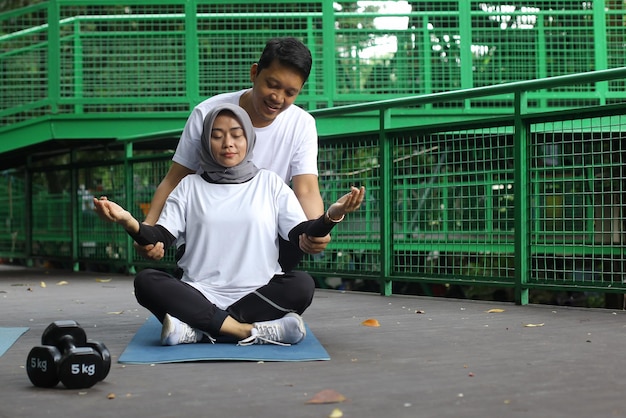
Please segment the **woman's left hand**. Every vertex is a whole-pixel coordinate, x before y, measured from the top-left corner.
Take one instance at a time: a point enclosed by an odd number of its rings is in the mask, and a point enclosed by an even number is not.
[[[328,212],[331,218],[335,220],[342,218],[347,213],[354,212],[359,209],[364,199],[365,193],[365,189],[364,185],[359,188],[352,186],[350,192],[341,197],[333,204],[329,207]]]

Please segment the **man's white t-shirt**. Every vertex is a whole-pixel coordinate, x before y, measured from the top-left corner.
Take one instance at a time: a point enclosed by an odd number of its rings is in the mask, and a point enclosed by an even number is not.
[[[294,193],[279,176],[269,170],[259,170],[256,176],[248,182],[237,184],[222,184],[208,183],[198,174],[186,176],[170,194],[157,223],[163,226],[175,237],[184,237],[187,247],[178,265],[184,270],[183,280],[203,293],[206,298],[220,308],[225,309],[233,303],[267,283],[277,274],[281,274],[282,270],[278,262],[279,248],[277,235],[287,239],[290,230],[307,219]]]
[[[257,167],[267,169],[276,173],[288,184],[293,176],[307,174],[318,175],[317,163],[318,143],[317,131],[314,118],[307,112],[295,105],[292,105],[281,113],[275,119],[269,126],[261,128],[254,128],[257,139],[252,159]],[[202,102],[196,106],[189,117],[182,134],[174,156],[172,160],[194,171],[200,170],[200,163],[201,137],[204,119],[209,110],[218,104],[225,103],[239,104],[240,98],[248,89],[232,93],[226,93],[214,96]]]

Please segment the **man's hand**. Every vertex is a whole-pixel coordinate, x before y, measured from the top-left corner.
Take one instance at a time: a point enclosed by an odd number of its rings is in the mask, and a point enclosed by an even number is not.
[[[165,253],[164,246],[163,242],[158,242],[154,245],[150,244],[145,246],[140,245],[135,242],[133,244],[136,251],[144,258],[157,261],[163,258]]]
[[[300,249],[304,252],[308,254],[317,254],[322,252],[327,246],[330,242],[331,238],[330,234],[323,237],[312,237],[302,233],[299,237],[299,243]]]

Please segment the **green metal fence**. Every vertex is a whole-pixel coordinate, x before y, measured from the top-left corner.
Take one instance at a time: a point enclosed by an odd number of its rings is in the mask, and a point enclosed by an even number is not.
[[[316,117],[320,134],[320,182],[325,202],[331,202],[351,184],[364,184],[368,191],[364,209],[339,225],[326,252],[306,259],[301,266],[316,275],[322,285],[340,285],[389,293],[397,291],[440,293],[454,286],[507,289],[519,303],[527,303],[533,290],[611,293],[624,293],[626,172],[624,82],[622,2],[529,1],[530,9],[498,9],[476,1],[412,2],[412,10],[395,14],[407,20],[406,29],[379,29],[372,22],[380,13],[357,10],[352,2],[322,2],[223,3],[215,1],[136,2],[125,8],[108,1],[59,0],[1,15],[0,154],[27,148],[28,159],[0,172],[0,257],[32,263],[44,260],[77,269],[130,271],[153,264],[138,257],[125,233],[99,220],[84,206],[92,195],[109,195],[142,219],[156,185],[166,173],[178,135],[192,105],[210,94],[248,86],[247,71],[269,36],[290,34],[303,38],[314,54],[314,72],[298,102]],[[393,38],[397,49],[388,59],[368,58],[372,48]],[[173,269],[173,251],[159,265]]]
[[[626,35],[624,2],[599,0],[584,2],[567,0],[529,1],[509,6],[476,0],[373,2],[365,8],[355,2],[303,1],[262,2],[243,0],[225,3],[217,0],[169,0],[135,1],[126,7],[109,0],[55,0],[0,15],[0,95],[0,152],[33,144],[22,132],[64,138],[102,138],[125,138],[147,134],[144,124],[134,127],[128,117],[149,118],[154,133],[178,128],[193,105],[209,95],[249,86],[248,71],[268,38],[283,35],[298,36],[312,49],[314,69],[297,103],[310,110],[390,98],[426,94],[619,67],[626,64],[623,47]],[[566,86],[550,94],[540,90],[533,92],[527,106],[543,110],[573,105],[595,105],[620,101],[624,95],[623,79],[592,85]],[[513,103],[505,97],[497,101],[487,99],[444,103],[413,110],[416,115],[441,115],[510,113]],[[125,120],[118,124],[107,124],[95,130],[75,122],[99,120]],[[53,133],[47,124],[36,130],[18,130],[51,118],[57,122]],[[69,116],[74,124],[64,124]],[[397,9],[386,8],[392,2]]]
[[[388,295],[410,286],[442,285],[482,286],[510,289],[519,303],[527,303],[531,290],[624,293],[626,202],[626,103],[546,112],[528,111],[528,92],[540,89],[550,91],[569,85],[603,82],[626,77],[626,68],[575,75],[314,111],[316,119],[343,117],[357,123],[359,115],[376,112],[381,125],[371,132],[322,137],[319,145],[320,184],[325,202],[332,202],[352,184],[363,184],[368,190],[364,207],[337,227],[327,252],[306,258],[302,266],[325,283],[332,277],[341,277],[344,286],[359,283]],[[130,239],[117,228],[103,222],[81,206],[86,196],[105,194],[122,203],[142,219],[155,187],[168,169],[171,152],[155,152],[159,140],[129,142],[104,149],[55,156],[16,172],[5,172],[2,184],[11,200],[8,228],[0,237],[0,254],[7,257],[58,260],[76,268],[116,268],[125,271],[151,264],[135,254]],[[401,109],[436,102],[514,95],[516,113],[460,122],[407,126]],[[160,267],[173,268],[173,253],[169,253]],[[27,203],[28,190],[32,190],[32,203]]]
[[[367,185],[369,192],[367,210],[352,217],[339,227],[332,251],[320,260],[313,259],[306,267],[323,275],[327,269],[361,280],[368,277],[383,284],[382,293],[391,293],[398,281],[509,287],[518,302],[526,303],[531,289],[542,289],[578,292],[624,292],[626,204],[626,146],[623,139],[626,125],[626,104],[586,107],[555,112],[536,112],[528,108],[529,92],[534,90],[559,91],[565,83],[573,86],[593,82],[588,73],[433,95],[315,111],[318,120],[338,114],[355,119],[366,110],[375,110],[379,115],[380,127],[370,136],[343,135],[334,137],[336,148],[324,142],[321,163],[331,165],[321,180],[325,192],[340,191],[352,183]],[[402,108],[482,96],[494,98],[513,93],[516,110],[510,117],[494,117],[448,124],[403,127]],[[625,77],[626,68],[595,73],[598,82]]]

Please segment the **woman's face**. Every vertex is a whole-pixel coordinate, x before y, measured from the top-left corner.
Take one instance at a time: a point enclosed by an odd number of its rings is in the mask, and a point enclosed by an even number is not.
[[[210,141],[211,151],[216,162],[225,167],[231,167],[235,166],[244,160],[247,150],[247,141],[244,130],[236,117],[230,112],[222,112],[216,118],[213,124],[211,132]]]

